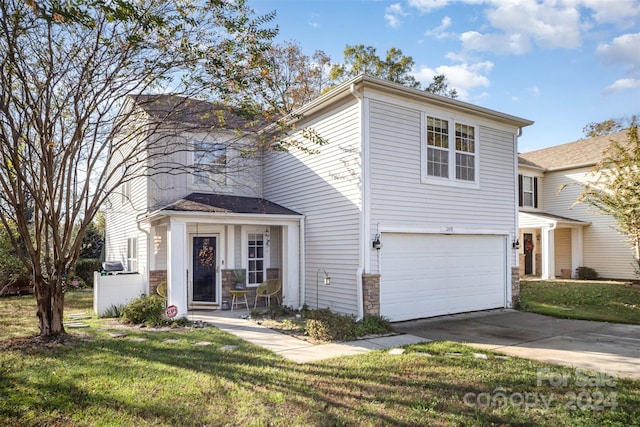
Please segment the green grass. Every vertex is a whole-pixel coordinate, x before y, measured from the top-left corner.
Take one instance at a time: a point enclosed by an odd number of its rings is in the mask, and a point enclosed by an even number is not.
[[[445,342],[428,343],[407,347],[406,354],[394,355],[381,351],[302,365],[298,365],[214,328],[174,330],[162,333],[129,328],[127,338],[113,338],[108,334],[116,328],[108,320],[90,319],[90,328],[72,332],[79,341],[72,345],[53,345],[48,347],[14,346],[0,351],[0,426],[149,426],[190,425],[361,426],[399,425],[464,426],[524,426],[545,425],[562,426],[597,425],[620,426],[636,425],[640,417],[640,382],[618,378],[615,385],[583,387],[576,384],[575,371],[517,358],[501,359],[486,351],[487,359],[474,357],[479,351],[463,345]],[[0,298],[0,319],[4,320],[0,333],[0,347],[35,331],[34,298]],[[78,293],[66,299],[75,312],[83,312],[91,306],[90,294]],[[538,386],[540,369],[549,369],[554,378],[567,378],[566,385],[552,386],[547,380]],[[570,409],[579,393],[584,397],[581,406],[587,405],[587,397],[595,405],[602,395],[603,408]],[[145,342],[132,342],[129,337],[147,338]],[[523,396],[528,396],[529,408],[521,404]],[[236,345],[236,349],[224,350],[224,345]],[[203,341],[211,342],[208,346],[193,345]],[[174,344],[165,343],[167,339],[179,340]],[[8,324],[15,325],[9,330],[3,327]],[[13,319],[4,318],[9,312]]]
[[[520,281],[521,291],[521,308],[526,311],[558,317],[619,323],[640,324],[640,288],[636,286],[632,287],[620,282],[550,281]]]

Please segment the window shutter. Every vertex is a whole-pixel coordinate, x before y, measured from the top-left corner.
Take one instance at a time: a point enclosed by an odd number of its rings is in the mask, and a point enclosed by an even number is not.
[[[522,207],[523,205],[523,178],[521,174],[519,174],[518,177],[518,181],[519,201],[519,206]]]
[[[533,198],[534,202],[534,208],[538,208],[538,178],[536,177],[533,178],[534,190]]]

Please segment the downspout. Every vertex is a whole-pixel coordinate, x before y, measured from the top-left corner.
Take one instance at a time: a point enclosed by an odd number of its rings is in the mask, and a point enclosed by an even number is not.
[[[150,254],[151,236],[150,231],[147,231],[141,228],[141,216],[147,216],[148,219],[148,213],[144,213],[136,216],[137,229],[146,235],[146,241],[147,239],[146,246],[146,266],[145,277],[147,289],[147,294],[149,294],[150,268],[151,267],[150,260]]]
[[[361,249],[360,264],[356,272],[357,310],[357,320],[364,319],[363,285],[362,277],[364,272],[364,268],[366,264],[366,256],[368,249],[368,233],[367,229],[368,221],[368,177],[366,172],[368,165],[368,155],[366,155],[368,147],[367,141],[365,141],[365,131],[363,122],[364,112],[364,107],[363,96],[357,91],[354,82],[350,86],[350,93],[358,100],[360,109],[360,119],[361,157],[361,180],[362,184],[361,195],[362,199],[361,201],[362,205],[361,218],[360,222],[361,228],[360,232],[361,236],[361,241],[360,245]]]
[[[303,216],[300,221],[299,244],[299,258],[300,266],[299,279],[300,287],[299,306],[299,310],[301,310],[306,300],[306,279],[305,281],[306,273],[306,258],[305,253],[306,249],[305,244],[305,216]]]
[[[515,205],[514,213],[515,235],[512,241],[518,241],[520,236],[519,223],[519,193],[520,189],[518,187],[519,166],[518,155],[518,138],[523,134],[523,128],[519,126],[514,141],[514,189],[515,187],[514,196],[514,207]],[[513,271],[507,271],[507,277],[510,278],[506,294],[507,297],[506,306],[510,308],[515,308],[513,302]],[[514,257],[512,249],[513,264],[516,268],[520,269],[520,249],[517,249]],[[509,250],[510,244],[512,242],[507,242],[507,250]]]

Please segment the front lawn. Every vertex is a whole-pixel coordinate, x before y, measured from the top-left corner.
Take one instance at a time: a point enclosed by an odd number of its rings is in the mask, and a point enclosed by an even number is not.
[[[562,281],[520,281],[521,310],[558,317],[619,323],[640,324],[640,287],[618,282]]]
[[[71,331],[75,339],[65,345],[33,346],[23,337],[35,331],[34,298],[0,298],[0,350],[0,426],[123,426],[191,425],[362,426],[398,425],[521,426],[546,425],[560,426],[597,425],[620,426],[636,425],[640,419],[640,382],[590,375],[586,383],[574,370],[511,357],[503,358],[459,344],[438,342],[409,346],[404,354],[376,351],[361,355],[298,365],[214,328],[186,328],[160,332],[135,328],[121,329],[111,320],[89,319],[90,328]],[[90,309],[91,294],[79,293],[67,299],[77,313]],[[127,337],[113,337],[114,332],[127,332]]]

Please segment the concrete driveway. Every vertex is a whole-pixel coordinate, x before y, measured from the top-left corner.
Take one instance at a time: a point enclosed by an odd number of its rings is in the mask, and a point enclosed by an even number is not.
[[[456,315],[413,321],[394,323],[397,330],[431,340],[446,340],[464,343],[480,348],[487,349],[510,355],[587,370],[636,379],[640,379],[640,325],[629,325],[577,320],[561,319],[513,310],[493,310],[488,311]]]

